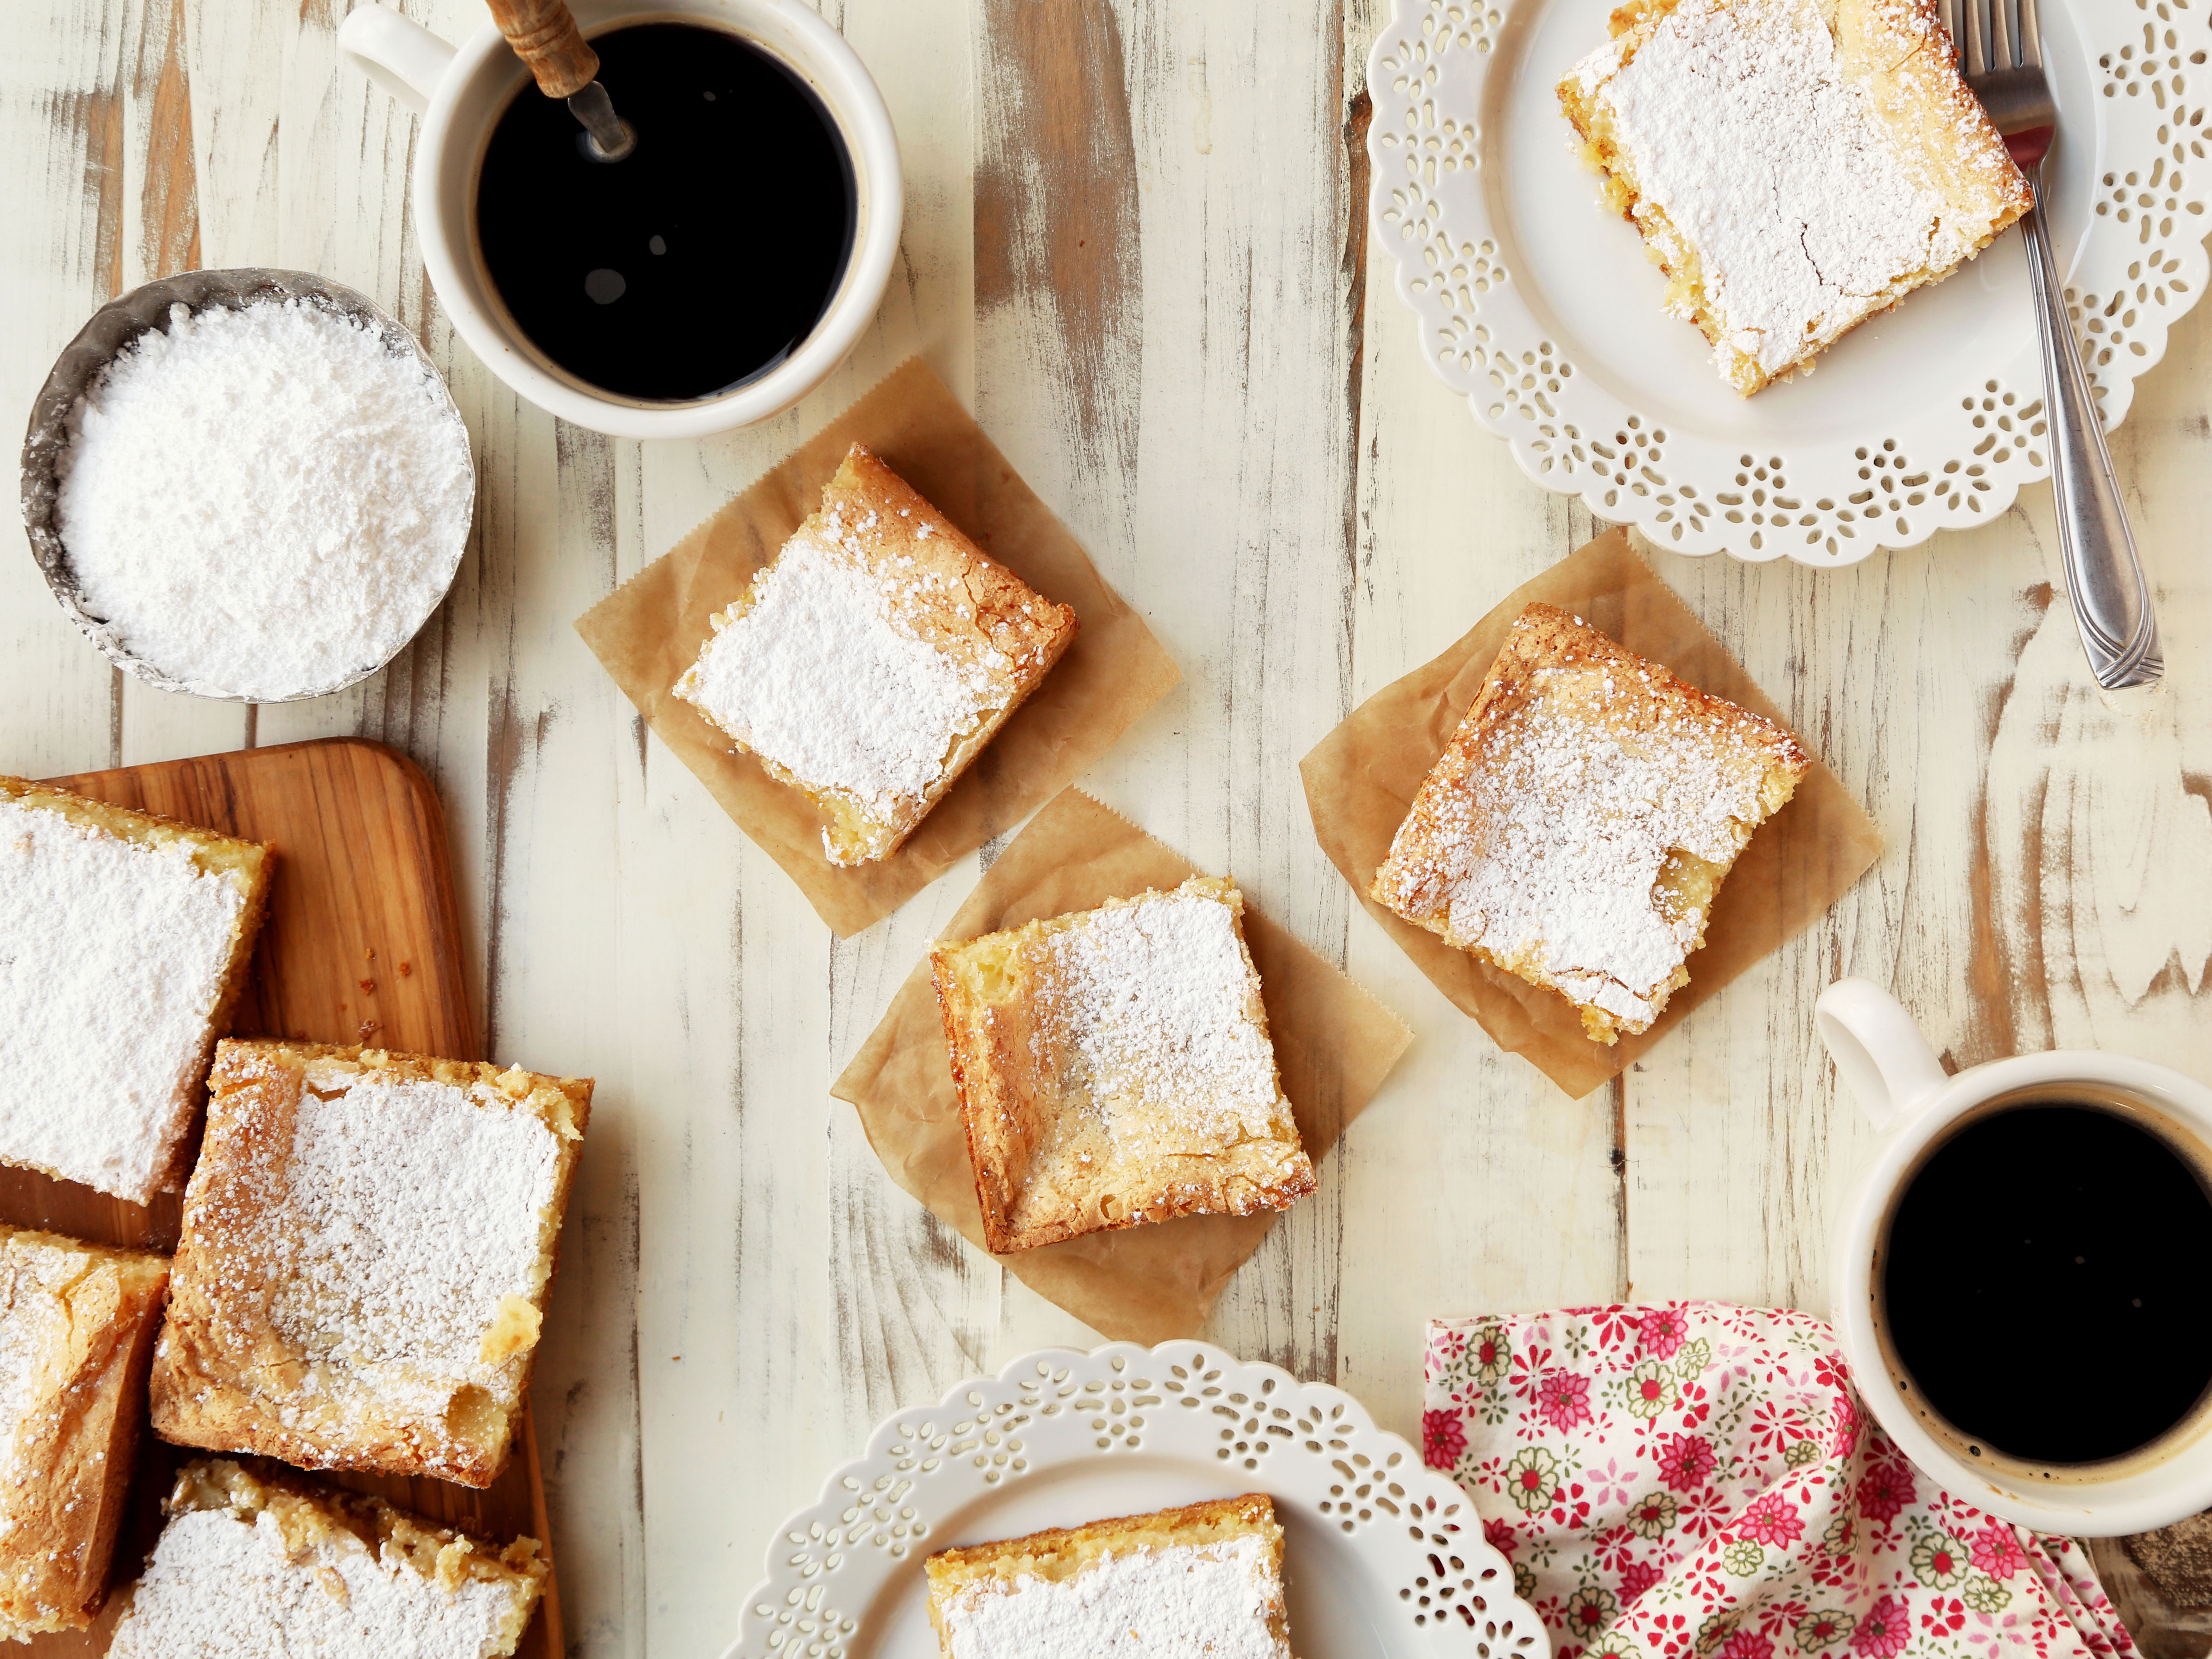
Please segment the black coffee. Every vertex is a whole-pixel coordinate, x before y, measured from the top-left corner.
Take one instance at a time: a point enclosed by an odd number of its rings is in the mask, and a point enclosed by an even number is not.
[[[545,356],[590,385],[639,399],[682,400],[709,396],[759,376],[793,352],[817,325],[840,282],[854,240],[856,198],[850,159],[831,118],[811,91],[779,60],[729,33],[680,23],[645,23],[596,35],[600,82],[639,139],[635,153],[617,164],[591,160],[580,125],[563,103],[525,83],[494,131],[479,176],[475,214],[485,267],[518,326]]]
[[[2008,1109],[1969,1125],[1936,1149],[1904,1192],[1888,1231],[1881,1283],[1890,1335],[1913,1391],[1977,1446],[2033,1463],[2085,1463],[2115,1457],[2149,1443],[2190,1413],[2212,1380],[2212,1202],[2197,1172],[2161,1138],[2125,1116],[2090,1105],[2037,1103]]]

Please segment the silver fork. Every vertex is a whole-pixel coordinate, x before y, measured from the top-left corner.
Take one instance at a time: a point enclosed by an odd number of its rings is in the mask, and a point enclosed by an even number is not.
[[[2035,204],[2022,221],[2043,351],[2045,402],[2063,568],[2094,678],[2109,690],[2146,684],[2162,676],[2163,664],[2150,592],[2139,560],[2056,266],[2044,211],[2044,164],[2057,137],[2057,111],[2044,70],[2036,0],[1942,0],[1943,16],[1968,85],[1984,104],[2033,188]]]

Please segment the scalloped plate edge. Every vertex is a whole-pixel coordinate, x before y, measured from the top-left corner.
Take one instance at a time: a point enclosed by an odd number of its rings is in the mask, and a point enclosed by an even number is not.
[[[1601,501],[1606,478],[1595,473],[1588,483],[1547,476],[1530,447],[1486,406],[1486,392],[1447,368],[1427,349],[1428,316],[1413,293],[1418,254],[1396,246],[1402,239],[1385,217],[1386,172],[1393,158],[1385,146],[1392,127],[1370,121],[1364,140],[1370,167],[1367,211],[1370,251],[1379,246],[1393,262],[1393,288],[1409,313],[1424,362],[1444,384],[1464,397],[1479,426],[1506,443],[1522,475],[1547,491],[1579,501],[1602,522],[1629,524],[1656,547],[1685,556],[1705,557],[1723,553],[1743,562],[1771,562],[1782,558],[1814,568],[1832,568],[1856,562],[1881,550],[1899,550],[1921,545],[1941,530],[1976,528],[2003,516],[2015,503],[2023,485],[2049,479],[2049,460],[2027,458],[1991,477],[1972,515],[1953,510],[1924,511],[1901,533],[1891,524],[1846,554],[1826,556],[1802,552],[1796,545],[1754,548],[1734,545],[1709,530],[1699,545],[1687,545],[1656,532],[1658,522],[1650,513],[1615,519],[1619,508]],[[2166,285],[2185,298],[2154,308],[2128,346],[2133,362],[2104,389],[2106,433],[2117,431],[2131,412],[2138,380],[2164,360],[2172,328],[2195,308],[2212,276],[2212,216],[2207,216],[2206,234],[2178,244],[2180,270],[2168,273]],[[1428,0],[1393,0],[1389,20],[1377,33],[1366,58],[1367,89],[1392,84],[1386,53],[1412,39]],[[2020,380],[2039,394],[2042,387],[2040,355],[2021,352],[2028,370]],[[2069,302],[2080,297],[2073,282],[2081,263],[2079,249],[2067,276]],[[1498,0],[1487,9],[1498,21],[1513,0]]]
[[[1448,1476],[1429,1468],[1405,1437],[1379,1425],[1357,1397],[1332,1383],[1304,1381],[1268,1361],[1244,1360],[1206,1340],[1183,1338],[1148,1347],[1127,1342],[1108,1343],[1087,1351],[1056,1347],[1034,1351],[1006,1361],[994,1376],[970,1376],[946,1390],[932,1407],[895,1410],[871,1431],[864,1454],[837,1466],[825,1477],[816,1502],[790,1514],[769,1534],[763,1555],[763,1573],[739,1606],[739,1620],[749,1620],[778,1595],[778,1551],[790,1547],[793,1538],[847,1508],[847,1495],[875,1468],[917,1416],[973,1410],[968,1396],[980,1388],[1018,1384],[1023,1376],[1121,1358],[1173,1363],[1185,1354],[1202,1355],[1207,1365],[1275,1379],[1278,1387],[1328,1403],[1351,1417],[1363,1434],[1402,1452],[1407,1460],[1406,1486],[1430,1488],[1429,1501],[1465,1505],[1472,1520],[1480,1520],[1470,1497]],[[1549,1659],[1549,1637],[1537,1614],[1515,1595],[1506,1598],[1522,1615],[1542,1652],[1525,1651],[1521,1659]],[[1492,1558],[1510,1579],[1510,1565],[1484,1537],[1478,1527],[1464,1534],[1469,1554]],[[720,1659],[747,1659],[749,1634],[742,1625]]]

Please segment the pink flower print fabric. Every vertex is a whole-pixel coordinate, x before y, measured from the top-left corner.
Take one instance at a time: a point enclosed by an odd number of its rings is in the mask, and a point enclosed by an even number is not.
[[[1431,1322],[1425,1358],[1425,1458],[1466,1489],[1484,1518],[1486,1537],[1512,1563],[1516,1592],[1538,1611],[1559,1659],[2133,1659],[2135,1648],[2076,1544],[2017,1528],[1948,1496],[1914,1469],[1857,1402],[1831,1328],[1804,1313],[1677,1304]]]

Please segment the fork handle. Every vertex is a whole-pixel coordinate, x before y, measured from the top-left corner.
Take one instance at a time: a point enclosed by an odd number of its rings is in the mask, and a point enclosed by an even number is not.
[[[2035,204],[2022,222],[2043,347],[2044,374],[2062,566],[2083,642],[2096,681],[2109,690],[2145,684],[2161,678],[2163,662],[2151,595],[2135,546],[2098,410],[2058,277],[2044,213],[2042,168],[2033,177]]]

